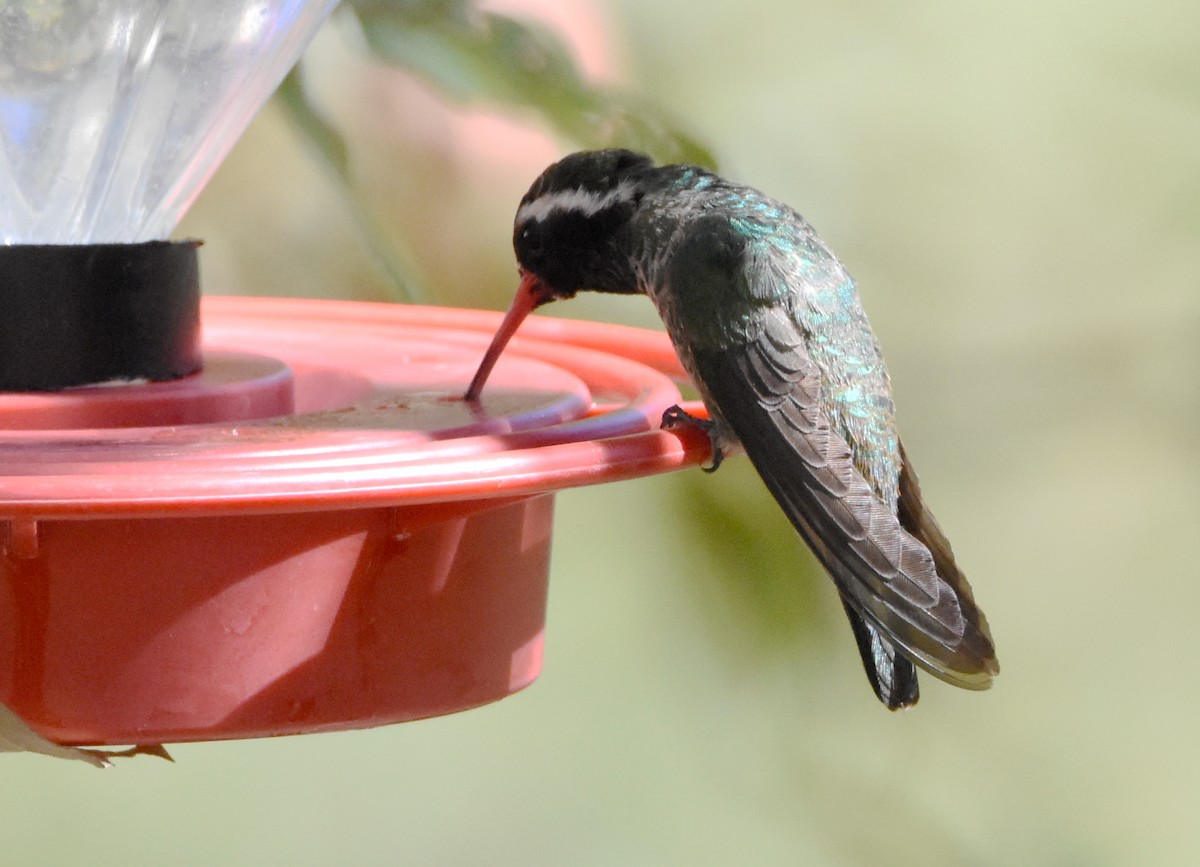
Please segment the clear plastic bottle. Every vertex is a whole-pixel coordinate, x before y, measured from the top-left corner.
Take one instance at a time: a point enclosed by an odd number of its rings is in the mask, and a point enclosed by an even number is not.
[[[308,43],[337,0],[0,0],[0,244],[66,244],[135,242],[167,238],[213,172]]]

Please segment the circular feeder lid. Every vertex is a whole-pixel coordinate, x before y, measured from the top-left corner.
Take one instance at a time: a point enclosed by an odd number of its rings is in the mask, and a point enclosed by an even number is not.
[[[460,397],[501,317],[491,312],[345,302],[209,297],[203,304],[205,371],[173,383],[88,387],[52,394],[0,394],[0,515],[34,517],[219,514],[428,502],[531,494],[661,472],[705,459],[705,437],[658,430],[664,409],[681,401],[673,376],[684,376],[664,335],[632,328],[532,316],[513,342],[477,404]]]
[[[531,683],[540,669],[552,518],[552,493],[562,488],[641,476],[703,461],[709,450],[703,433],[659,431],[662,411],[681,400],[674,380],[683,374],[664,334],[614,326],[531,316],[504,354],[478,403],[461,397],[500,319],[497,313],[375,304],[273,299],[209,298],[203,304],[205,369],[175,382],[0,395],[0,576],[9,600],[0,610],[0,699],[46,736],[65,743],[138,743],[259,736],[363,727],[454,712],[501,698]]]

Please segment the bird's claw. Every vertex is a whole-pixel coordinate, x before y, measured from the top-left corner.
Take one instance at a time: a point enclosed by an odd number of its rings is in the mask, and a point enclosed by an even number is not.
[[[707,473],[715,472],[724,460],[725,454],[718,441],[715,424],[712,420],[698,417],[687,412],[677,405],[673,405],[664,411],[661,422],[662,429],[669,430],[682,426],[694,427],[704,432],[709,437],[712,459],[710,466],[701,466],[701,469]]]

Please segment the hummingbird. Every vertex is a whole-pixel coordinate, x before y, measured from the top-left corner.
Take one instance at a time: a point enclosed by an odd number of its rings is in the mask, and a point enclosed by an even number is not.
[[[515,215],[513,241],[520,277],[517,294],[464,397],[476,401],[497,359],[523,319],[536,307],[586,291],[649,296],[680,359],[704,403],[707,419],[673,406],[662,415],[663,428],[697,427],[707,433],[712,449],[710,472],[739,444],[776,501],[836,585],[872,688],[884,706],[893,710],[914,705],[919,698],[918,667],[951,684],[971,690],[987,689],[999,669],[987,621],[925,501],[898,433],[889,376],[853,279],[807,221],[787,204],[695,165],[656,165],[648,156],[627,150],[611,149],[574,153],[546,168],[523,197]]]

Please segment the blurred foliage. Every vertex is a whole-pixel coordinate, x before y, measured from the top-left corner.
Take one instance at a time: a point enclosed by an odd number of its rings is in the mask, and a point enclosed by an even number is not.
[[[353,0],[348,5],[361,24],[367,42],[377,59],[419,73],[456,100],[483,99],[511,107],[533,110],[562,135],[588,147],[624,146],[647,152],[661,161],[715,164],[710,152],[685,134],[657,108],[649,107],[634,97],[587,81],[561,40],[542,26],[477,9],[471,0]]]
[[[684,132],[659,108],[613,88],[587,81],[564,42],[541,25],[478,9],[473,0],[347,0],[338,13],[354,17],[375,60],[416,73],[437,87],[450,99],[460,102],[483,101],[511,109],[531,112],[562,136],[586,148],[620,146],[642,151],[663,162],[686,162],[716,167],[712,153]],[[311,101],[303,85],[304,64],[301,60],[281,85],[275,97],[307,140],[334,171],[343,186],[366,243],[406,300],[415,301],[423,295],[403,242],[384,238],[355,191],[346,140]]]
[[[815,646],[831,639],[834,628],[841,632],[841,618],[826,574],[802,543],[755,473],[749,461],[742,458],[727,462],[717,474],[682,473],[675,496],[678,514],[670,523],[694,545],[699,542],[707,567],[700,576],[711,580],[698,582],[697,592],[708,594],[703,613],[714,618],[712,634],[737,638],[749,664],[761,664],[767,655],[779,656],[794,666],[804,646]]]
[[[401,299],[410,303],[422,300],[423,292],[413,256],[404,240],[385,234],[379,227],[362,197],[356,194],[351,171],[347,144],[335,127],[324,119],[311,103],[303,87],[298,65],[292,69],[276,91],[273,99],[283,108],[302,135],[333,170],[339,183],[349,211],[354,220],[365,246]]]

